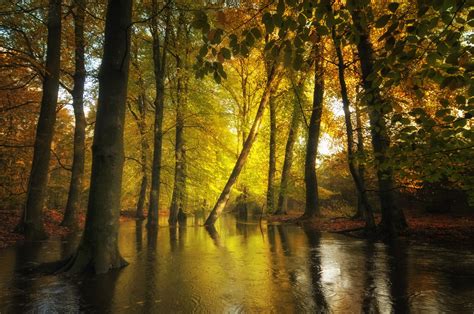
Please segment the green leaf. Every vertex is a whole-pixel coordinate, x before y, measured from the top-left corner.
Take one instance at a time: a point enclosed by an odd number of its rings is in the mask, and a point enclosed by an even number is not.
[[[229,59],[231,58],[231,54],[230,50],[224,47],[220,50],[220,54],[222,54],[222,55],[225,59]]]
[[[467,124],[467,120],[463,118],[456,120],[453,124],[454,127],[458,128],[462,128]]]
[[[385,26],[391,18],[392,16],[392,14],[386,14],[388,15],[384,15],[378,19],[375,23],[375,27],[377,28],[381,28]]]
[[[222,81],[220,76],[217,71],[215,71],[213,76],[215,81],[216,81],[216,83],[220,84],[221,82]]]
[[[321,36],[328,35],[329,33],[329,29],[325,26],[321,25],[317,25],[316,27],[316,31],[320,37]]]
[[[437,61],[440,57],[438,53],[436,52],[432,52],[427,55],[426,59],[429,65],[433,66],[436,65]]]
[[[327,35],[329,34],[329,30],[326,26],[318,25],[316,27],[316,32],[321,36]]]
[[[283,0],[279,0],[278,4],[277,5],[277,11],[278,15],[282,16],[285,10],[285,2]]]
[[[398,8],[400,4],[396,2],[393,2],[389,4],[388,7],[389,10],[394,13]]]
[[[457,95],[455,99],[456,99],[456,103],[460,105],[464,105],[466,103],[466,99],[465,96],[461,95]]]
[[[262,17],[262,21],[265,26],[266,31],[268,34],[273,32],[275,26],[273,20],[272,16],[269,12],[265,12]]]
[[[262,36],[260,29],[257,27],[255,27],[250,30],[252,31],[250,31],[256,40],[260,39]]]

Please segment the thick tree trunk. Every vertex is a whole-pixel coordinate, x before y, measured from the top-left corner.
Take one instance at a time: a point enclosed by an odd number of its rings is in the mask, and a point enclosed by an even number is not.
[[[407,227],[406,221],[402,211],[395,205],[395,186],[392,168],[389,164],[388,156],[388,150],[390,146],[384,112],[383,114],[384,101],[377,86],[372,86],[372,81],[368,76],[374,72],[374,59],[372,46],[369,37],[369,30],[361,24],[363,11],[355,1],[351,1],[351,13],[354,25],[359,35],[359,39],[357,46],[362,73],[362,84],[366,94],[366,99],[369,110],[369,117],[371,129],[373,151],[375,156],[379,190],[378,192],[381,204],[382,218],[380,228],[389,235],[396,236],[399,232]]]
[[[320,127],[322,114],[324,90],[324,71],[322,59],[322,43],[320,41],[316,43],[315,60],[315,80],[313,101],[311,118],[309,123],[307,144],[305,162],[305,171],[306,201],[305,211],[302,218],[307,219],[315,217],[320,215],[317,178],[316,169],[316,162],[320,132]]]
[[[161,48],[157,18],[158,10],[158,4],[157,0],[152,0],[152,13],[153,15],[151,28],[153,39],[153,54],[155,81],[156,96],[155,101],[154,144],[152,167],[151,185],[149,201],[149,206],[147,222],[147,227],[153,227],[158,226],[158,217],[161,173],[163,130],[162,130],[164,111],[164,93],[167,47],[169,34],[170,10],[168,9],[164,42]]]
[[[77,226],[77,214],[81,207],[82,187],[82,183],[84,174],[85,152],[85,136],[86,120],[83,105],[83,98],[86,73],[84,62],[84,24],[86,4],[86,0],[74,0],[74,5],[75,11],[74,15],[75,37],[75,64],[74,85],[72,93],[73,99],[73,104],[75,120],[74,141],[74,149],[73,156],[72,173],[67,203],[63,220],[61,225],[71,227]]]
[[[269,154],[269,168],[268,173],[267,196],[267,200],[266,200],[268,212],[273,212],[274,210],[275,192],[275,188],[274,184],[276,171],[276,124],[276,108],[275,102],[273,97],[271,97],[269,105],[270,117],[270,131]]]
[[[278,200],[278,206],[275,214],[287,214],[288,192],[288,182],[290,174],[291,167],[293,162],[293,150],[296,140],[298,132],[301,116],[301,110],[299,102],[299,95],[295,95],[303,88],[301,87],[305,84],[303,79],[294,90],[295,98],[289,132],[286,144],[285,151],[284,161],[282,169],[280,186]]]
[[[278,81],[277,76],[279,71],[274,64],[270,70],[267,79],[266,85],[253,123],[246,140],[230,176],[213,209],[209,215],[204,225],[208,227],[212,227],[224,209],[230,196],[230,192],[238,177],[244,165],[253,144],[257,136],[262,120],[263,115],[272,93],[275,89]]]
[[[107,11],[105,31],[104,50],[99,76],[99,96],[92,152],[92,170],[86,223],[84,233],[76,254],[65,267],[65,270],[72,272],[81,272],[85,270],[91,270],[96,273],[105,273],[111,269],[123,267],[127,264],[120,254],[118,246],[118,236],[121,196],[121,189],[124,158],[123,132],[124,126],[130,53],[130,31],[132,7],[132,0],[109,0]]]
[[[345,78],[345,67],[343,55],[340,43],[336,37],[335,29],[333,27],[332,32],[332,36],[338,61],[338,75],[341,91],[341,95],[345,120],[347,140],[347,153],[349,170],[353,179],[357,191],[358,199],[362,204],[364,211],[362,216],[365,220],[366,224],[366,230],[371,231],[375,230],[375,222],[373,216],[372,209],[369,203],[364,181],[359,175],[359,173],[356,168],[356,162],[354,154],[354,140],[353,129],[350,110],[350,104],[347,89]]]
[[[43,91],[39,116],[34,146],[33,161],[28,186],[26,203],[23,215],[23,219],[17,227],[18,231],[24,233],[27,241],[45,239],[47,235],[44,229],[43,220],[43,207],[45,203],[47,188],[50,157],[56,117],[57,98],[58,94],[60,70],[61,23],[61,0],[49,0],[48,22],[47,26],[48,28],[46,62],[43,83]]]

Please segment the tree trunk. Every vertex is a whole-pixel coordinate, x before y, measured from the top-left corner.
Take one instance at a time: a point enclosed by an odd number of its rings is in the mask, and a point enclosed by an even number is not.
[[[145,92],[142,88],[142,93],[139,98],[138,103],[139,115],[139,119],[138,123],[140,136],[140,157],[142,177],[140,188],[139,197],[137,203],[136,214],[136,218],[141,220],[145,219],[144,210],[146,198],[146,194],[148,183],[148,175],[147,162],[148,164],[147,152],[149,148],[147,139],[146,134],[147,127],[146,122],[146,105]],[[142,78],[140,76],[141,84],[143,88]]]
[[[402,211],[395,205],[395,187],[392,169],[390,165],[387,154],[390,146],[384,112],[383,114],[384,100],[377,86],[372,86],[372,81],[368,76],[374,72],[374,59],[372,46],[369,37],[369,30],[361,24],[363,11],[355,1],[351,1],[351,13],[354,25],[359,35],[359,39],[357,47],[362,74],[362,84],[366,94],[366,99],[369,110],[369,117],[371,129],[372,143],[376,164],[379,190],[378,192],[381,204],[382,218],[380,227],[382,231],[392,236],[396,236],[399,232],[407,227],[406,221]]]
[[[360,156],[365,156],[365,152],[363,134],[363,128],[360,114],[360,110],[356,104],[355,109],[356,116],[357,132],[357,154]],[[370,204],[363,201],[361,195],[358,195],[357,213],[356,213],[355,217],[364,218],[364,213],[367,212],[366,204]],[[365,167],[364,162],[359,162],[357,167],[358,175],[363,186],[364,190],[366,190],[365,175]],[[373,217],[373,211],[371,205],[370,208],[371,212]]]
[[[178,57],[177,64],[177,69],[178,73],[176,94],[176,128],[175,151],[175,169],[174,184],[169,217],[168,221],[170,225],[174,226],[178,221],[181,216],[183,223],[186,194],[186,165],[184,132],[184,117],[185,97],[182,97],[183,92],[182,87],[183,79],[182,75],[181,62]]]
[[[26,203],[23,215],[23,221],[21,221],[17,228],[18,232],[24,233],[27,241],[46,239],[47,235],[44,229],[43,220],[43,207],[45,203],[47,188],[51,147],[54,131],[59,83],[60,69],[61,24],[61,0],[49,0],[48,22],[47,26],[48,28],[46,62],[43,81],[43,91],[39,116],[35,139],[32,166],[28,186]]]
[[[305,161],[305,171],[306,201],[305,211],[302,218],[309,219],[320,215],[317,178],[316,169],[316,162],[320,132],[320,127],[322,114],[324,90],[324,71],[322,57],[322,44],[319,37],[315,51],[315,80],[313,101],[312,110],[308,131],[308,136]]]
[[[129,107],[130,111],[135,119],[140,135],[140,155],[141,173],[142,177],[140,187],[136,210],[136,218],[140,220],[145,219],[144,210],[146,198],[146,194],[148,183],[148,170],[147,165],[148,161],[147,154],[149,147],[146,134],[147,132],[146,115],[147,109],[146,90],[139,63],[138,58],[139,51],[138,44],[134,44],[134,53],[135,57],[133,59],[132,64],[138,74],[137,85],[139,92],[137,101],[138,115]]]
[[[274,214],[287,214],[288,192],[288,182],[291,168],[293,160],[293,151],[294,145],[296,141],[297,136],[299,127],[301,115],[301,110],[299,102],[299,96],[297,95],[304,84],[304,80],[301,80],[297,87],[296,86],[294,91],[295,95],[295,98],[290,127],[285,149],[285,153],[281,176],[281,181],[280,185],[277,210]]]
[[[269,102],[270,116],[270,131],[269,154],[269,168],[268,173],[267,196],[267,212],[274,212],[275,189],[274,184],[276,169],[276,113],[275,102],[273,97],[271,97]]]
[[[257,136],[262,120],[263,115],[272,93],[276,87],[278,82],[277,77],[279,71],[274,64],[270,69],[264,91],[258,108],[257,113],[244,145],[231,174],[213,209],[209,215],[204,225],[208,227],[212,227],[224,209],[230,196],[230,192],[238,177],[244,165],[253,144]]]
[[[67,203],[63,220],[61,224],[63,226],[73,227],[77,226],[77,214],[81,207],[82,185],[84,173],[85,151],[85,136],[86,120],[83,105],[83,98],[86,73],[84,62],[84,24],[86,4],[86,0],[74,0],[75,14],[74,13],[75,39],[75,64],[74,85],[72,93],[73,99],[73,104],[75,120],[74,141],[74,149],[73,156],[72,173]]]
[[[349,170],[353,179],[357,191],[358,199],[362,204],[364,211],[362,216],[365,220],[366,226],[366,230],[371,231],[375,230],[375,222],[373,216],[372,210],[367,197],[367,192],[365,188],[365,184],[359,174],[356,168],[356,162],[354,154],[354,139],[349,100],[345,78],[345,67],[343,55],[340,42],[336,37],[336,33],[334,27],[332,29],[332,38],[333,40],[338,62],[338,75],[341,91],[341,95],[345,120],[347,140],[347,153]]]
[[[132,0],[110,0],[108,4],[106,20],[103,59],[99,74],[99,96],[92,152],[92,170],[86,223],[84,233],[76,254],[65,267],[65,270],[72,272],[81,272],[85,270],[91,270],[96,273],[105,273],[111,269],[123,267],[127,264],[120,254],[118,246],[118,235],[121,198],[121,191],[124,156],[123,134],[124,126],[130,53],[130,30],[132,10]]]
[[[151,28],[153,39],[153,54],[156,94],[155,101],[154,148],[152,166],[151,187],[149,201],[149,206],[147,223],[147,227],[154,227],[158,225],[158,215],[159,205],[162,152],[163,130],[162,130],[164,111],[164,95],[167,48],[169,34],[170,14],[170,8],[167,9],[166,28],[164,41],[161,53],[160,50],[160,39],[158,31],[158,25],[157,16],[159,11],[157,0],[152,0],[152,13],[153,15]]]

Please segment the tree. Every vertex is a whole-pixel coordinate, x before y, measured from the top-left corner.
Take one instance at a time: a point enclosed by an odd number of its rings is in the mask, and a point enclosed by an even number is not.
[[[131,105],[129,103],[129,109],[136,123],[140,136],[140,160],[141,180],[138,198],[136,208],[136,218],[141,220],[145,219],[144,210],[146,198],[146,194],[148,185],[148,160],[147,155],[149,148],[147,136],[147,125],[146,116],[148,104],[147,101],[146,89],[144,80],[139,62],[139,45],[136,40],[133,43],[134,56],[131,62],[137,76],[136,84],[138,89],[138,94],[134,101],[138,110],[138,114],[133,110]]]
[[[177,48],[176,55],[176,96],[175,100],[176,106],[176,121],[175,144],[175,168],[174,183],[169,217],[168,221],[170,225],[176,225],[177,222],[184,223],[186,219],[184,211],[187,196],[186,191],[186,152],[184,131],[185,123],[185,113],[187,105],[188,91],[188,70],[189,48],[187,47],[189,40],[189,34],[185,20],[184,12],[179,12],[176,41]]]
[[[392,170],[387,155],[390,144],[385,115],[383,110],[386,103],[381,96],[379,87],[373,83],[371,75],[374,71],[374,52],[371,44],[367,27],[361,22],[365,18],[365,10],[370,10],[370,4],[363,9],[359,3],[351,0],[348,4],[355,29],[358,35],[357,47],[362,75],[362,84],[366,94],[364,98],[368,106],[374,155],[376,160],[376,168],[378,180],[379,195],[381,206],[382,215],[381,228],[389,234],[394,236],[407,227],[404,215],[400,208],[396,207],[395,190],[395,184]]]
[[[252,146],[256,139],[262,120],[264,112],[271,96],[278,84],[279,80],[278,78],[280,70],[278,64],[272,64],[269,70],[266,83],[255,118],[246,140],[227,182],[218,199],[207,219],[205,225],[209,227],[213,226],[216,221],[224,209],[229,199],[231,190],[237,179],[244,165]]]
[[[363,171],[359,167],[359,172],[356,167],[353,129],[350,110],[350,105],[345,76],[345,65],[342,51],[340,41],[336,36],[335,28],[333,26],[332,31],[332,37],[337,57],[338,77],[341,90],[341,95],[343,106],[346,130],[347,142],[347,154],[349,170],[354,181],[358,196],[358,208],[359,204],[363,210],[362,215],[366,223],[366,229],[369,231],[374,231],[375,227],[375,223],[371,207],[367,196],[367,192],[363,175]],[[360,145],[363,145],[359,137]]]
[[[92,164],[91,181],[85,229],[80,243],[76,253],[62,269],[73,273],[91,270],[96,273],[105,273],[112,269],[126,266],[127,262],[121,256],[118,246],[118,235],[121,195],[122,174],[124,161],[123,133],[125,117],[130,55],[130,32],[132,9],[132,0],[109,0],[107,8],[103,57],[99,75],[99,95],[96,121],[92,151]]]
[[[67,203],[63,220],[61,225],[70,227],[77,225],[77,213],[81,207],[82,185],[84,173],[85,153],[85,136],[86,120],[83,107],[84,99],[84,87],[86,75],[84,60],[84,24],[86,5],[86,0],[74,0],[73,5],[75,12],[73,13],[74,21],[75,49],[75,64],[74,85],[72,92],[75,121],[73,159],[71,180],[69,190]]]
[[[282,168],[280,185],[278,199],[277,209],[275,214],[287,214],[288,192],[288,185],[291,167],[293,162],[293,150],[295,142],[297,138],[302,112],[301,96],[300,92],[303,91],[305,81],[306,81],[304,74],[296,86],[293,85],[294,99],[293,109],[291,117],[290,127],[285,148],[284,160]]]
[[[165,31],[163,45],[161,45],[160,40],[158,20],[157,16],[159,12],[157,0],[152,0],[152,16],[150,29],[153,37],[153,55],[155,79],[155,86],[156,94],[154,103],[155,107],[154,138],[153,152],[152,171],[147,226],[154,227],[158,225],[158,217],[160,190],[160,186],[162,155],[163,129],[164,101],[164,93],[168,43],[170,28],[170,19],[171,11],[169,2],[166,4],[167,8]]]
[[[315,58],[314,90],[311,116],[309,121],[304,172],[306,191],[306,201],[305,210],[302,218],[308,219],[320,215],[317,178],[316,169],[316,161],[318,150],[322,112],[323,108],[324,86],[324,71],[322,54],[323,50],[323,44],[319,35],[315,43],[315,51],[314,60]]]
[[[28,185],[27,198],[22,220],[18,226],[18,231],[24,233],[27,240],[40,240],[47,237],[43,224],[43,208],[45,201],[48,178],[48,172],[51,153],[51,147],[54,131],[54,126],[56,118],[56,110],[59,85],[60,65],[61,29],[61,0],[50,0],[48,12],[48,35],[47,44],[46,63],[43,75],[43,92],[35,140],[32,166]]]
[[[270,120],[270,130],[269,153],[269,168],[268,173],[267,196],[267,212],[274,212],[275,190],[274,183],[276,171],[276,134],[277,130],[276,123],[276,106],[274,97],[271,97],[269,102]]]

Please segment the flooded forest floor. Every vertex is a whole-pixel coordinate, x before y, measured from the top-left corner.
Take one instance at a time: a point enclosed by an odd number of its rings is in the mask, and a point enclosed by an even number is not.
[[[468,245],[474,238],[474,214],[455,215],[453,214],[438,214],[416,213],[408,211],[405,213],[409,227],[408,231],[403,236],[413,241],[424,243],[451,243],[461,245]],[[318,231],[333,232],[339,233],[350,230],[364,227],[364,221],[345,217],[331,217],[329,214],[307,223],[310,227]],[[0,210],[0,249],[12,246],[23,240],[23,235],[13,232],[20,219],[21,211]],[[44,222],[47,233],[52,237],[62,237],[73,231],[69,228],[60,226],[63,216],[61,211],[53,209],[49,209],[44,212]],[[268,223],[290,223],[297,222],[298,217],[301,216],[301,212],[291,212],[286,215],[268,216]],[[129,220],[134,218],[128,212],[124,212],[121,221]],[[85,217],[82,212],[79,217],[81,229],[84,224]],[[376,221],[379,222],[380,216],[376,214]],[[162,212],[161,215],[166,214]]]

